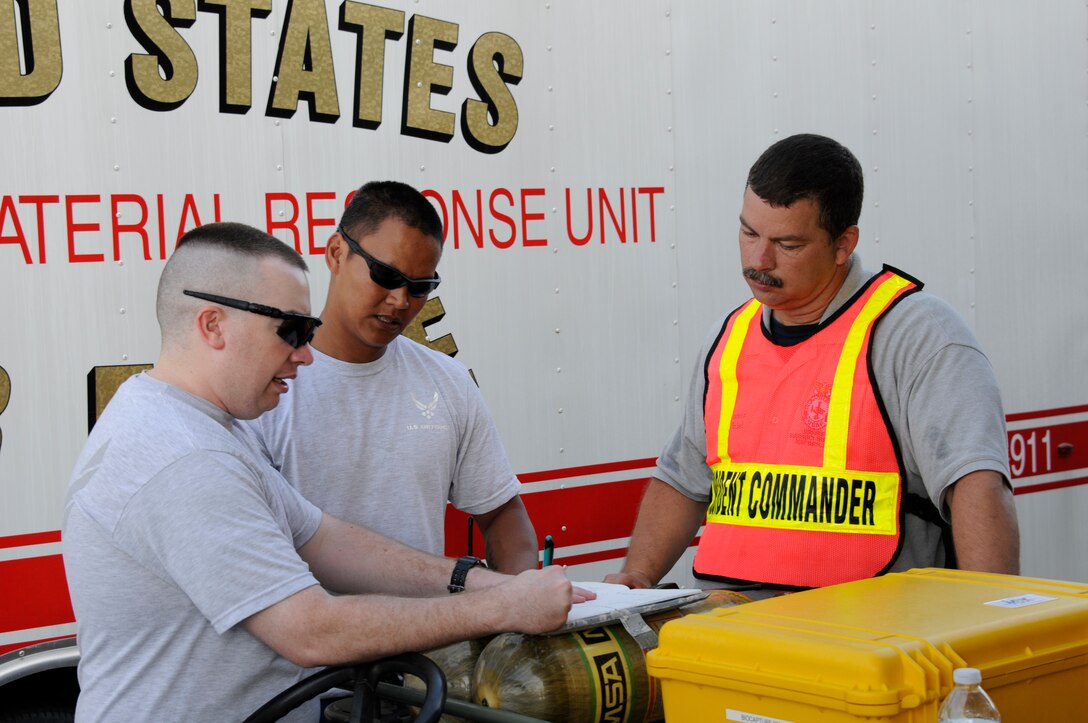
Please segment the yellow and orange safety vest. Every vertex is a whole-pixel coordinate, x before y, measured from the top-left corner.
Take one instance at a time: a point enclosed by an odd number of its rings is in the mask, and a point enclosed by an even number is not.
[[[874,576],[888,570],[901,545],[904,475],[895,437],[875,386],[869,360],[873,330],[879,319],[904,297],[922,286],[887,267],[807,340],[794,346],[778,346],[768,339],[761,326],[762,304],[753,299],[729,316],[706,362],[706,394],[704,403],[707,461],[714,475],[705,528],[693,563],[696,577],[739,583],[754,582],[786,588],[817,587]]]

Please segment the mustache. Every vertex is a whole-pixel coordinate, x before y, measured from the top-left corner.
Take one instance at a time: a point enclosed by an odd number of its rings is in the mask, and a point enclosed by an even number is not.
[[[783,287],[783,281],[777,277],[771,275],[767,273],[758,271],[750,267],[743,270],[743,275],[747,278],[761,284],[778,288]]]

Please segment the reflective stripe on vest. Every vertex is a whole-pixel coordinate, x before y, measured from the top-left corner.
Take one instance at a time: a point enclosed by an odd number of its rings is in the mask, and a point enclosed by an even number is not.
[[[711,499],[694,566],[697,577],[797,587],[815,587],[874,576],[886,570],[899,550],[901,529],[902,477],[894,440],[874,390],[867,362],[873,326],[897,300],[920,287],[887,269],[864,286],[848,305],[807,340],[789,348],[767,341],[761,327],[762,305],[753,299],[731,315],[706,364],[707,388],[704,409],[708,464],[713,472]]]

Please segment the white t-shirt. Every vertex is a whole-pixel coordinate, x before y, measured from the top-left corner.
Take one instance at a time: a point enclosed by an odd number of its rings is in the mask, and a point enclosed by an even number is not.
[[[468,515],[490,512],[517,495],[521,489],[477,386],[461,363],[404,337],[397,337],[377,361],[359,364],[344,362],[314,350],[314,364],[301,368],[277,407],[257,419],[239,423],[252,435],[253,442],[305,497],[331,515],[359,524],[418,549],[440,555],[444,553],[444,520],[447,500]]]
[[[235,434],[230,415],[206,401],[143,374],[124,382],[93,429],[73,471],[63,531],[64,561],[75,615],[80,652],[77,721],[194,720],[242,720],[273,696],[299,680],[305,672],[270,649],[238,623],[317,582],[296,551],[317,531],[322,515]],[[309,704],[284,720],[317,720],[316,706]]]

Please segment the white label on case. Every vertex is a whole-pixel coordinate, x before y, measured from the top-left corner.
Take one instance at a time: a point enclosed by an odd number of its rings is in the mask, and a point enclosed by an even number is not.
[[[762,715],[727,709],[726,714],[726,719],[730,721],[737,721],[741,723],[792,723],[794,722],[781,719],[768,717]]]
[[[1019,596],[987,602],[984,604],[995,606],[1009,608],[1018,608],[1058,599],[1054,597],[1032,594],[1025,594]]]

